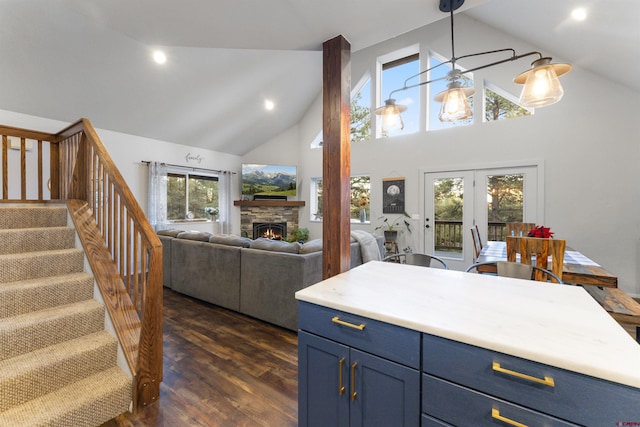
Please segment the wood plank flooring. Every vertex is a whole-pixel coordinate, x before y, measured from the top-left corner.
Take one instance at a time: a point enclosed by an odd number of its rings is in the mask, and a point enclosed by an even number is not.
[[[160,401],[151,405],[136,415],[126,414],[106,423],[101,427],[147,426],[204,426],[208,427],[245,426],[285,427],[297,425],[297,334],[293,332],[179,294],[165,288],[164,297],[164,379],[161,385]]]
[[[204,426],[208,427],[247,426],[283,427],[297,426],[297,335],[293,332],[188,297],[165,289],[164,296],[164,380],[161,385],[161,400],[135,415],[127,414],[105,423],[102,427],[129,427],[133,426],[158,427]],[[635,328],[623,325],[630,334],[635,337]]]

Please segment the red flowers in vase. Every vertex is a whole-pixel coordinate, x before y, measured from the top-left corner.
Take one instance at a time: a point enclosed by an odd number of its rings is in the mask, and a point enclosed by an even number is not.
[[[530,230],[527,236],[529,237],[544,238],[552,238],[552,237],[554,233],[550,231],[549,227],[540,226],[536,226],[534,229]]]

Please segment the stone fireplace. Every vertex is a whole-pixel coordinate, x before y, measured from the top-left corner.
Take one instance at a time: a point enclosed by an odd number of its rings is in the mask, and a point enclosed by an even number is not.
[[[281,224],[284,234],[282,238],[286,237],[287,232],[290,232],[298,227],[299,208],[305,205],[304,201],[270,200],[260,200],[242,201],[234,201],[234,206],[240,206],[241,210],[241,235],[247,237],[256,239],[260,235],[254,234],[254,223]]]

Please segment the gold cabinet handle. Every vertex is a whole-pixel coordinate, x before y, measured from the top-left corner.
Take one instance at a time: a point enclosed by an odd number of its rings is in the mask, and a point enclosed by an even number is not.
[[[351,397],[353,402],[356,398],[357,394],[355,387],[355,371],[357,366],[357,362],[354,362],[351,367],[351,388],[352,392]]]
[[[518,372],[506,369],[501,367],[500,363],[494,361],[492,367],[494,371],[502,373],[533,382],[551,387],[554,387],[555,385],[554,379],[546,376],[542,379],[525,374]]]
[[[340,359],[339,364],[339,394],[341,397],[344,393],[345,389],[343,382],[343,367],[345,362],[345,358],[344,357]]]
[[[340,320],[338,316],[336,316],[332,318],[332,322],[340,325],[355,329],[362,331],[365,327],[367,325],[363,324],[357,325],[347,322]]]
[[[499,410],[494,408],[492,408],[492,412],[491,414],[493,419],[500,421],[512,426],[517,427],[529,427],[526,425],[510,419],[501,415]]]

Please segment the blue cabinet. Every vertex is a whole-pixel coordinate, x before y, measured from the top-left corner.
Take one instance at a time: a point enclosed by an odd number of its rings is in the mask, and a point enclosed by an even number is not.
[[[420,374],[418,369],[420,357],[420,333],[358,316],[305,303],[300,303],[299,359],[299,427],[354,426],[393,426],[418,427],[420,423]],[[399,347],[391,348],[387,345],[372,345],[381,337],[393,337]],[[376,346],[384,355],[376,354]],[[407,363],[416,365],[407,367]]]
[[[467,425],[484,426],[505,425],[586,426],[624,425],[620,423],[640,421],[640,390],[633,388],[524,359],[424,333],[423,348],[422,411],[427,415],[452,425]]]

